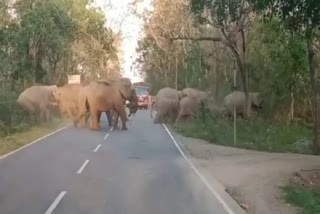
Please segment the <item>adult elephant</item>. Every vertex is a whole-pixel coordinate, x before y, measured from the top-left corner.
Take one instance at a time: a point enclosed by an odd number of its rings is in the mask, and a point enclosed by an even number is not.
[[[22,107],[24,109],[31,114],[38,114],[40,121],[48,121],[50,118],[50,108],[57,105],[56,103],[53,95],[57,89],[57,85],[35,85],[26,89],[21,93],[16,101],[18,105]]]
[[[179,102],[180,96],[180,91],[177,90],[169,87],[165,87],[165,88],[160,89],[154,99],[154,102],[151,108],[150,113],[151,118],[154,118],[152,117],[152,113],[156,108],[156,114],[154,119],[154,123],[161,123],[167,120],[168,119],[174,121],[178,113]]]
[[[241,91],[235,91],[225,96],[224,101],[224,106],[226,109],[229,115],[233,115],[234,109],[235,106],[236,110],[236,114],[238,114],[242,116],[243,117],[247,117],[248,115],[245,113],[247,112],[245,108],[246,106],[246,100],[245,93]],[[251,92],[247,95],[249,95],[248,100],[249,98],[249,104],[248,108],[249,114],[250,116],[251,108],[260,109],[262,108],[263,99],[259,92]]]
[[[78,103],[78,99],[80,95],[81,90],[82,92],[83,85],[79,84],[65,84],[64,86],[60,87],[58,87],[54,94],[55,99],[59,106],[60,114],[63,116],[73,120],[75,127],[77,124],[75,117],[77,117],[79,108]]]
[[[90,82],[89,84],[83,87],[83,91],[80,93],[78,98],[79,112],[77,118],[81,120],[81,126],[85,126],[86,113],[89,112],[91,117],[90,124],[90,129],[99,129],[99,121],[98,119],[99,113],[107,111],[113,109],[115,114],[114,115],[114,119],[120,116],[122,123],[122,129],[127,131],[126,121],[128,120],[125,109],[123,104],[123,100],[131,100],[135,91],[129,78],[122,78],[114,81],[103,80]],[[117,130],[117,122],[113,123],[113,128]],[[137,111],[137,105],[136,108]]]

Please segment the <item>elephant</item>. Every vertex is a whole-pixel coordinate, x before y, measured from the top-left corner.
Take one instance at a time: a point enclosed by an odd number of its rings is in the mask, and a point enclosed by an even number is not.
[[[131,96],[130,101],[127,105],[126,100],[124,100],[124,105],[129,108],[130,111],[128,117],[132,116],[131,115],[136,113],[138,108],[137,109],[138,103],[138,98],[135,91],[132,94],[132,98]],[[114,113],[115,112],[111,109],[105,112],[108,120],[109,126],[112,126],[112,122],[114,118],[113,119]],[[98,120],[100,123],[101,112],[99,112],[98,115]]]
[[[54,94],[55,99],[59,106],[60,112],[63,115],[71,119],[75,117],[77,113],[78,107],[77,105],[78,101],[78,97],[80,89],[83,86],[79,84],[67,84],[65,85],[57,88],[56,92]]]
[[[176,123],[180,120],[185,117],[192,116],[196,116],[197,112],[199,111],[199,107],[201,103],[205,103],[204,102],[209,100],[209,98],[207,92],[192,88],[186,88],[181,91],[180,96],[181,98],[179,104],[179,112],[178,116],[176,120]]]
[[[130,112],[129,113],[128,117],[132,116],[131,115],[136,113],[138,109],[138,98],[135,90],[133,90],[131,96],[126,99],[130,102],[127,105],[124,99],[124,105],[126,105],[129,109]],[[117,112],[115,111],[113,115],[113,121],[115,125],[115,127],[117,127],[119,116]]]
[[[89,112],[91,117],[90,124],[90,128],[94,130],[99,129],[98,117],[100,112],[104,112],[113,109],[114,111],[114,116],[115,120],[113,124],[113,128],[117,130],[117,120],[120,115],[122,123],[122,129],[127,131],[126,121],[128,120],[125,109],[123,103],[124,100],[131,100],[135,91],[129,78],[121,78],[118,80],[109,80],[91,81],[88,85],[84,86],[82,90],[79,94],[78,101],[79,109],[77,117],[77,120],[81,120],[81,126],[85,126],[86,113]],[[137,111],[137,107],[136,105],[134,110]]]
[[[109,111],[105,111],[105,113],[107,117],[109,126],[113,126],[112,125],[113,112],[112,109],[107,110]],[[98,122],[100,122],[101,114],[103,112],[99,112],[98,115]],[[88,115],[87,120],[89,116],[90,115]]]
[[[186,96],[182,98],[179,103],[179,112],[175,123],[177,123],[183,118],[190,116],[196,116],[196,112],[198,111],[199,103],[196,97],[192,96]]]
[[[50,108],[52,107],[56,107],[57,105],[56,101],[54,98],[53,94],[56,93],[57,87],[56,85],[35,85],[26,89],[21,93],[16,101],[16,103],[20,106],[30,114],[38,114],[40,121],[48,121],[50,118]]]
[[[249,92],[249,101],[248,112],[249,110],[249,115],[246,115],[246,111],[245,106],[246,100],[245,93],[241,91],[235,91],[225,96],[224,101],[224,106],[226,109],[228,113],[228,115],[233,115],[234,107],[236,107],[236,113],[242,116],[242,117],[246,117],[250,115],[251,110],[252,108],[261,109],[262,107],[263,99],[259,92]]]
[[[174,121],[178,113],[179,101],[181,92],[175,89],[169,87],[165,87],[165,88],[160,89],[154,99],[154,102],[150,110],[150,115],[152,119],[152,113],[155,108],[156,110],[156,114],[154,119],[154,123],[159,123],[164,122],[166,118],[168,118]]]
[[[181,90],[180,94],[181,98],[185,97],[186,96],[192,96],[196,98],[198,99],[196,100],[202,101],[208,98],[208,94],[205,92],[197,89],[191,88],[183,88],[185,89]]]

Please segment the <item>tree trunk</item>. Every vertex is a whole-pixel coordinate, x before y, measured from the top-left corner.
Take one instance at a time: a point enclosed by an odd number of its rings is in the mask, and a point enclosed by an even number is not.
[[[246,99],[246,103],[245,107],[246,111],[245,116],[248,120],[249,118],[250,120],[251,110],[249,103],[249,96],[247,80],[247,75],[246,73],[247,71],[244,65],[244,63],[240,55],[240,54],[236,48],[237,47],[232,46],[230,47],[235,56],[237,65],[239,70],[241,80]]]
[[[179,57],[175,56],[175,89],[178,90],[178,58]]]
[[[316,67],[315,58],[314,60],[315,53],[311,38],[307,38],[308,54],[309,69],[311,77],[311,81],[313,89],[313,101],[314,115],[313,119],[314,127],[314,142],[313,140],[314,146],[314,153],[316,154],[320,154],[320,72]]]

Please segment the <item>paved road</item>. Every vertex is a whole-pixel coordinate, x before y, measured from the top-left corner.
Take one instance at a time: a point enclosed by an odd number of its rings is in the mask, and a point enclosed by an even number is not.
[[[210,214],[229,214],[207,188],[182,156],[163,126],[153,124],[149,118],[147,111],[138,111],[129,127],[129,131],[115,130],[111,132],[105,127],[98,131],[92,131],[85,129],[78,129],[70,127],[46,138],[0,161],[0,214],[43,214],[47,213],[64,214]]]

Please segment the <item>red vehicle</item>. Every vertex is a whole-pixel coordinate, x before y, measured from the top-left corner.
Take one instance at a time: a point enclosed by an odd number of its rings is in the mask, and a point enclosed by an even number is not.
[[[143,109],[147,109],[148,107],[149,99],[152,97],[149,94],[150,87],[149,84],[143,83],[145,84],[140,83],[140,84],[137,83],[132,85],[134,86],[137,95],[138,97],[138,107]]]
[[[135,86],[136,93],[138,97],[138,107],[141,108],[146,109],[148,106],[149,93],[149,89],[148,87],[140,86]]]

